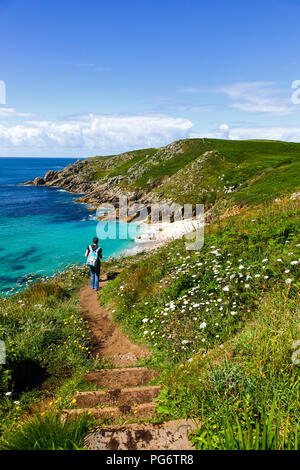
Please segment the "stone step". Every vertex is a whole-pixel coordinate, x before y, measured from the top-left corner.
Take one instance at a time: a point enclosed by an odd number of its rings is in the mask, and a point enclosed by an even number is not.
[[[158,404],[152,403],[145,403],[133,406],[126,405],[120,406],[100,408],[89,408],[71,409],[67,409],[62,411],[62,421],[71,420],[75,417],[83,414],[87,414],[91,416],[97,420],[102,420],[109,419],[111,423],[116,423],[121,419],[126,421],[129,420],[133,420],[137,421],[143,419],[151,419]]]
[[[109,369],[91,370],[87,370],[85,376],[86,380],[92,383],[97,384],[100,388],[109,389],[120,389],[126,387],[135,387],[144,385],[151,380],[157,376],[159,372],[155,370],[149,369],[145,367],[132,367],[128,368]]]
[[[84,446],[89,450],[193,450],[193,446],[187,436],[200,426],[200,422],[192,420],[176,420],[157,424],[149,423],[131,424],[120,426],[105,426],[88,434],[84,439]]]
[[[146,386],[140,387],[118,389],[113,389],[106,391],[89,391],[77,393],[74,397],[76,401],[76,406],[80,408],[92,408],[98,405],[115,406],[120,406],[129,405],[129,406],[151,402],[155,398],[159,395],[161,388],[160,386]]]

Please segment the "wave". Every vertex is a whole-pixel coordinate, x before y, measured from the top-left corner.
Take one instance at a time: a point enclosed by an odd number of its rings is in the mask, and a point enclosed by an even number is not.
[[[98,221],[97,216],[95,215],[90,214],[88,217],[88,220],[91,220]]]

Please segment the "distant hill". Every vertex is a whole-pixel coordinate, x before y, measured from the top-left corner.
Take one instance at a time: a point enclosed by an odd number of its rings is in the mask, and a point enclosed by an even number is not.
[[[94,203],[114,201],[119,194],[127,194],[132,201],[150,202],[154,200],[170,200],[180,203],[204,203],[207,209],[217,205],[250,205],[271,200],[291,193],[300,187],[300,144],[275,141],[250,140],[246,141],[237,141],[200,138],[180,140],[163,147],[138,150],[105,157],[98,156],[77,162],[57,172],[49,171],[44,179],[40,178],[30,183],[62,187],[76,193],[87,193],[80,201]]]

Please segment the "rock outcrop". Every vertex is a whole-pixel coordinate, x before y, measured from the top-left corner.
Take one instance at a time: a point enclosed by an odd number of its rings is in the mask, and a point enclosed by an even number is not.
[[[41,186],[45,184],[45,180],[41,177],[38,177],[34,179],[31,183],[32,185],[37,186]]]
[[[87,160],[83,161],[79,160],[73,164],[70,164],[62,170],[55,171],[51,170],[47,171],[44,177],[38,177],[34,180],[23,183],[23,185],[44,186],[62,188],[75,194],[81,195],[74,202],[90,204],[92,210],[96,210],[102,204],[112,204],[116,210],[116,217],[119,218],[119,198],[123,196],[127,196],[127,202],[129,207],[133,204],[138,202],[150,206],[150,203],[159,198],[149,196],[148,190],[132,191],[127,191],[119,187],[126,177],[120,175],[104,177],[98,180],[95,177],[95,166],[92,162]],[[136,214],[131,214],[127,221],[131,221],[136,218]],[[129,155],[123,154],[123,161],[129,160]],[[109,219],[109,214],[98,218],[105,219]],[[108,158],[106,164],[112,165]]]
[[[46,174],[24,184],[24,185],[45,186],[61,188],[78,195],[75,202],[89,204],[91,210],[96,210],[101,204],[113,204],[118,216],[119,198],[123,196],[127,197],[127,201],[130,212],[126,220],[131,221],[135,220],[138,212],[134,212],[132,205],[138,203],[147,208],[148,218],[151,211],[151,206],[156,203],[171,203],[175,201],[181,205],[188,203],[190,194],[197,202],[207,190],[201,181],[207,165],[213,166],[223,158],[219,152],[211,149],[204,141],[197,150],[192,149],[197,155],[185,159],[186,152],[191,153],[186,140],[179,140],[161,148],[140,150],[107,157],[98,157],[79,160],[72,164],[67,165],[64,169],[56,171],[49,169]],[[159,171],[166,165],[171,165],[170,171]],[[101,215],[101,219],[110,217]],[[181,165],[180,159],[184,159]],[[172,167],[176,167],[175,173]]]

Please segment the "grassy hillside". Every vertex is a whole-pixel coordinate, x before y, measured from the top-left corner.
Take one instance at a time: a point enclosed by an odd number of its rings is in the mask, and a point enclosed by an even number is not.
[[[114,310],[115,319],[129,336],[138,342],[148,344],[152,352],[148,365],[161,370],[160,382],[162,387],[156,420],[190,417],[200,418],[203,426],[191,437],[197,449],[234,449],[239,448],[280,449],[297,448],[299,439],[299,367],[292,362],[293,342],[299,338],[299,271],[300,253],[299,232],[300,202],[284,198],[278,202],[247,209],[239,214],[206,227],[205,246],[198,252],[186,251],[183,239],[151,252],[108,262],[104,269],[114,271],[122,266],[124,270],[101,291],[99,301]],[[74,449],[82,447],[82,438],[92,424],[86,416],[71,426],[62,425],[57,412],[63,408],[72,406],[72,395],[78,390],[90,389],[83,379],[84,371],[89,368],[108,367],[105,363],[91,361],[89,353],[91,346],[88,327],[82,320],[76,292],[86,280],[87,272],[74,267],[55,278],[32,286],[22,293],[1,301],[1,338],[7,343],[8,361],[1,371],[0,428],[0,447],[11,449]]]
[[[274,199],[299,188],[300,160],[300,144],[274,141],[233,141],[213,139],[188,139],[175,142],[165,147],[158,149],[146,149],[109,157],[96,157],[87,160],[92,169],[90,179],[96,179],[101,183],[119,175],[123,179],[116,185],[125,190],[138,190],[152,191],[163,199],[170,198],[179,203],[203,203],[211,205],[220,200],[229,200],[233,205],[253,204]]]
[[[88,387],[83,378],[84,372],[89,367],[104,367],[100,360],[97,364],[91,358],[91,335],[87,324],[83,319],[80,311],[77,293],[79,288],[86,283],[88,276],[86,268],[74,266],[61,273],[57,273],[55,277],[44,282],[40,281],[12,297],[0,299],[0,339],[6,342],[6,365],[0,365],[0,449],[6,448],[6,438],[10,443],[8,449],[73,449],[79,447],[89,425],[87,418],[81,419],[76,423],[63,425],[56,411],[70,404],[72,395],[78,388]],[[26,435],[22,435],[24,425],[26,429]]]
[[[213,224],[205,226],[205,245],[200,251],[186,251],[184,240],[177,240],[153,251],[117,260],[111,260],[104,265],[105,270],[117,271],[121,266],[123,271],[100,292],[99,301],[114,312],[114,318],[134,341],[148,345],[152,353],[147,365],[161,370],[159,381],[162,387],[156,419],[200,418],[202,425],[191,437],[197,449],[299,449],[299,429],[300,367],[292,358],[294,342],[300,339],[299,276],[300,254],[300,201],[290,196],[299,189],[299,144],[262,141],[237,142],[208,139],[193,139],[174,143],[161,149],[147,149],[106,158],[98,157],[88,160],[88,174],[100,183],[116,176],[123,176],[117,186],[136,191],[146,190],[180,202],[203,202],[221,214],[228,208],[239,206],[235,216],[215,219]],[[7,348],[7,364],[0,367],[0,447],[17,449],[30,448],[80,448],[83,435],[91,424],[86,418],[67,429],[61,424],[57,411],[72,406],[72,393],[88,388],[83,378],[85,369],[107,367],[106,363],[90,358],[91,342],[88,326],[83,320],[78,303],[77,291],[87,281],[87,271],[75,266],[47,281],[38,283],[8,299],[0,299],[0,339],[5,341]],[[31,418],[37,408],[40,414]]]
[[[93,346],[91,332],[87,323],[83,318],[79,304],[78,291],[87,282],[89,275],[87,267],[74,265],[46,280],[36,282],[25,290],[10,297],[0,299],[0,339],[6,343],[6,364],[0,364],[0,449],[63,449],[68,450],[80,448],[83,438],[92,422],[87,416],[71,424],[61,422],[59,411],[66,407],[72,407],[72,397],[77,390],[91,389],[91,385],[84,380],[84,373],[88,369],[109,367],[109,361],[95,360],[90,356]],[[110,265],[119,266],[119,260],[103,263],[103,270],[110,270]]]
[[[173,361],[188,359],[195,352],[205,352],[225,342],[248,321],[249,315],[259,304],[263,295],[276,285],[296,295],[298,286],[300,248],[299,241],[300,228],[299,219],[299,202],[287,201],[255,209],[206,227],[205,246],[199,251],[186,251],[184,240],[179,240],[158,250],[155,254],[149,253],[146,257],[126,269],[102,291],[101,302],[109,302],[116,311],[116,318],[128,331],[142,337],[151,344],[160,361],[162,356]]]
[[[299,338],[300,310],[299,306],[300,222],[299,202],[287,200],[260,206],[206,228],[205,247],[199,252],[186,251],[182,241],[175,242],[128,267],[102,292],[101,301],[115,310],[115,318],[132,338],[146,342],[153,352],[152,364],[162,369],[163,392],[159,400],[160,418],[200,417],[204,425],[193,438],[197,448],[282,448],[297,447],[299,436],[299,400],[300,384],[299,367],[292,363],[293,342]]]

